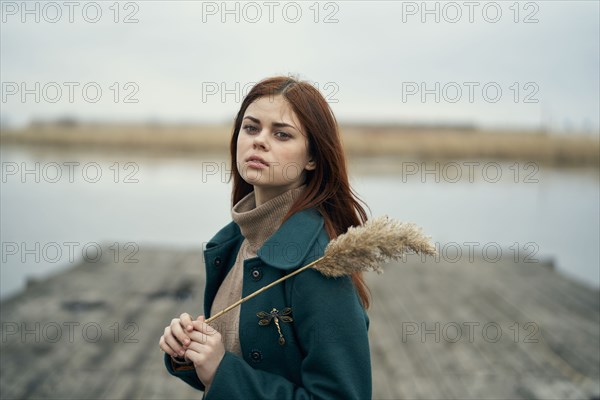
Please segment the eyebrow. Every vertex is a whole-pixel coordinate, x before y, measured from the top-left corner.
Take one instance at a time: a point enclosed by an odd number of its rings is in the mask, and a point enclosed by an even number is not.
[[[298,129],[289,124],[281,122],[274,122],[272,125],[275,127],[288,127],[296,130]],[[250,116],[247,116],[243,118],[245,119],[249,119],[258,124],[262,123],[260,121],[260,120],[254,117]]]

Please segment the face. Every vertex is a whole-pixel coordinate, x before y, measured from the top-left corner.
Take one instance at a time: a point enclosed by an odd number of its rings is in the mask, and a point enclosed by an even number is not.
[[[240,174],[247,183],[253,185],[256,193],[271,198],[288,190],[300,186],[304,183],[306,170],[314,170],[315,166],[308,153],[308,140],[303,128],[288,102],[281,96],[271,97],[267,96],[258,99],[249,105],[245,112],[237,142],[237,167]]]

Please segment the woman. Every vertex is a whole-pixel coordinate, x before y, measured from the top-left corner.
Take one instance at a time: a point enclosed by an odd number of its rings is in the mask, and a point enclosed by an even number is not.
[[[312,85],[289,77],[273,77],[257,83],[245,98],[237,115],[230,146],[233,182],[232,201],[232,222],[219,231],[207,245],[204,254],[206,270],[204,313],[209,317],[239,299],[321,256],[329,240],[366,221],[367,215],[350,188],[336,120],[326,101]],[[302,399],[306,398],[355,399],[371,399],[371,374],[368,335],[368,291],[361,274],[336,279],[326,278],[315,270],[309,269],[258,295],[208,325],[200,315],[195,321],[187,312],[172,320],[160,340],[168,371],[199,390],[205,390],[205,399]]]

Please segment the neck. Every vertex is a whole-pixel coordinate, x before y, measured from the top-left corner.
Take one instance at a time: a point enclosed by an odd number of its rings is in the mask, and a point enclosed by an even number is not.
[[[255,201],[255,193],[251,192],[238,202],[232,209],[232,218],[239,226],[242,234],[247,240],[252,251],[256,252],[259,248],[279,227],[284,217],[291,207],[296,199],[303,193],[304,185],[284,193],[279,196],[275,197],[259,206]]]

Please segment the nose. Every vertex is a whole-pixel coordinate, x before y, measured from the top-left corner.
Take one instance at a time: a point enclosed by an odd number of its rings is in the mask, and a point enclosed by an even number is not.
[[[267,140],[268,133],[266,129],[262,129],[259,133],[254,136],[253,147],[255,149],[267,150],[268,149],[268,145]]]

